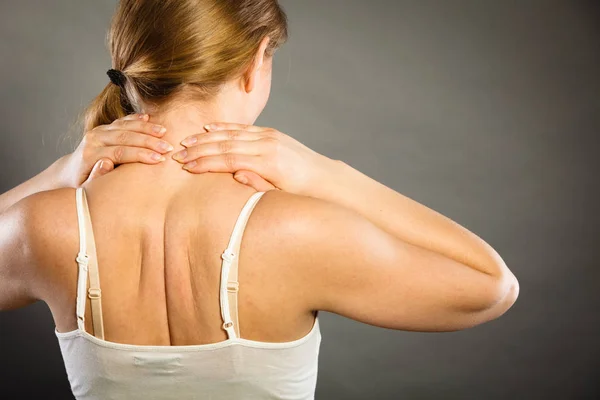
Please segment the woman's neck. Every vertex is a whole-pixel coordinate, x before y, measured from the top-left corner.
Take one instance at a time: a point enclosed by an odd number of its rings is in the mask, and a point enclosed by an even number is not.
[[[165,127],[167,130],[162,139],[173,145],[174,149],[171,152],[163,154],[167,160],[159,164],[165,167],[174,166],[180,169],[184,165],[176,161],[171,158],[172,154],[186,148],[179,143],[190,135],[206,133],[204,125],[215,122],[229,122],[250,124],[254,121],[248,121],[242,110],[237,107],[230,105],[226,107],[222,106],[219,102],[209,103],[193,103],[189,102],[171,106],[167,111],[163,112],[151,113],[149,122],[158,124]]]
[[[206,133],[204,125],[215,122],[229,122],[250,124],[255,121],[250,121],[235,107],[220,107],[219,104],[185,103],[180,105],[170,107],[167,111],[150,113],[149,122],[163,125],[167,130],[162,139],[172,144],[174,148],[171,152],[163,153],[166,160],[157,164],[149,164],[137,163],[120,165],[117,169],[123,171],[131,171],[140,178],[145,175],[154,182],[162,182],[168,186],[176,186],[180,183],[185,184],[191,179],[211,181],[221,174],[210,173],[202,174],[194,174],[182,169],[183,164],[173,159],[171,155],[186,148],[179,143],[189,135]]]
[[[245,119],[243,112],[230,105],[226,107],[222,106],[218,103],[186,103],[178,105],[172,106],[166,111],[151,113],[149,121],[163,126],[168,129],[163,138],[175,147],[182,145],[178,144],[186,137],[192,134],[205,132],[203,126],[208,123],[215,122],[229,122],[248,123]]]

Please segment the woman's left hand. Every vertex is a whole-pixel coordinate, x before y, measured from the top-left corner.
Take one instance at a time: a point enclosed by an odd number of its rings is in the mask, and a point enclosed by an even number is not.
[[[280,190],[299,195],[310,195],[316,185],[321,185],[322,177],[328,175],[337,162],[311,149],[297,140],[276,129],[236,123],[221,122],[208,124],[203,128],[209,133],[193,134],[180,143],[187,148],[174,154],[171,157],[184,165],[184,169],[191,173],[200,174],[206,172],[230,172],[235,180],[259,191]]]
[[[78,147],[74,152],[63,157],[57,161],[59,170],[59,180],[62,187],[69,187],[78,188],[86,182],[112,171],[118,164],[142,162],[148,164],[156,164],[165,160],[162,154],[174,149],[171,145],[165,141],[159,139],[167,131],[164,127],[148,122],[149,116],[145,114],[132,114],[115,121],[108,125],[101,125],[87,132]],[[160,147],[162,142],[171,147]],[[153,158],[153,156],[162,158]]]

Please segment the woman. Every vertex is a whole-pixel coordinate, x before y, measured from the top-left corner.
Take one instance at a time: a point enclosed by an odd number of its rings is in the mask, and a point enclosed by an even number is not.
[[[87,133],[76,152],[59,160],[44,173],[0,196],[0,309],[16,309],[40,300],[49,305],[73,392],[78,399],[191,398],[238,399],[313,399],[321,338],[317,313],[322,309],[383,328],[418,331],[452,331],[465,329],[501,316],[516,301],[519,283],[494,249],[466,228],[370,178],[342,162],[320,155],[278,130],[253,125],[269,98],[274,51],[286,41],[286,17],[275,0],[124,0],[118,5],[109,38],[113,67],[109,72],[110,82],[86,112]],[[90,167],[100,159],[116,170],[102,175]],[[164,161],[148,159],[153,150],[165,156]],[[250,179],[246,186],[232,176],[241,173]],[[172,144],[175,149],[157,147],[162,139]]]

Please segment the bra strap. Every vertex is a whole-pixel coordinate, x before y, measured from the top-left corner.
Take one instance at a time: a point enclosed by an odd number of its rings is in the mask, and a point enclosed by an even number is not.
[[[85,308],[86,296],[85,296],[87,280],[89,270],[89,288],[86,293],[91,302],[92,320],[93,324],[94,336],[104,340],[104,333],[102,312],[100,282],[97,259],[96,247],[87,198],[85,191],[82,187],[76,189],[77,197],[77,204],[80,239],[80,251],[76,259],[79,265],[78,287],[77,298],[77,307],[78,327],[85,331]]]
[[[265,192],[256,192],[251,196],[242,210],[237,220],[227,248],[220,257],[223,259],[221,282],[221,310],[224,323],[223,327],[228,333],[229,338],[240,338],[240,333],[238,311],[238,299],[237,295],[239,290],[238,271],[239,256],[243,234],[250,215],[259,200]]]

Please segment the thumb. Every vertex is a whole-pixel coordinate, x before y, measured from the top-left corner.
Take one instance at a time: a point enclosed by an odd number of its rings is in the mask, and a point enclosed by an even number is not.
[[[259,175],[253,172],[249,171],[244,172],[239,172],[235,173],[233,177],[239,182],[248,186],[252,187],[258,191],[267,191],[272,190],[277,188],[269,182],[264,179]]]
[[[235,173],[234,177],[236,180],[243,184],[247,184],[248,182],[248,177],[243,174],[238,174],[240,173],[236,174]]]
[[[100,159],[94,166],[92,170],[88,179],[89,180],[91,180],[104,175],[114,169],[114,165],[110,159]]]

